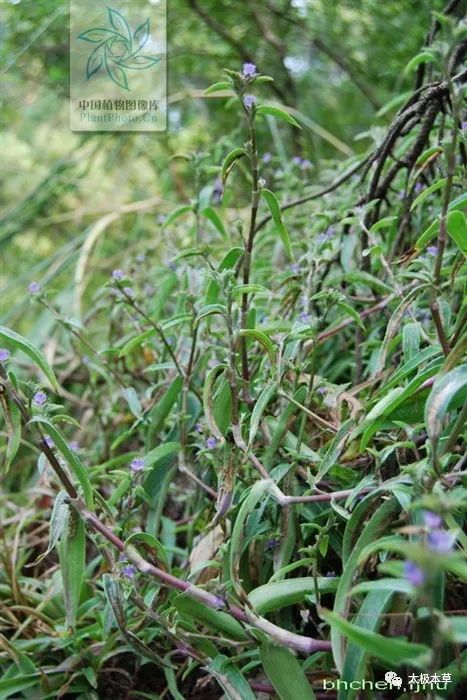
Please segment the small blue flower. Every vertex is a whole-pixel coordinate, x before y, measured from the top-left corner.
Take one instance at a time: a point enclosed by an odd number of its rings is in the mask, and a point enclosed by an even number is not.
[[[300,165],[302,162],[302,158],[299,156],[294,156],[292,160],[292,162],[296,165]]]
[[[461,127],[463,131],[467,131],[467,121],[463,121],[461,125]]]
[[[118,281],[123,280],[126,276],[123,270],[119,269],[115,269],[112,273],[112,277],[113,279]]]
[[[305,170],[309,170],[312,166],[312,165],[311,161],[307,159],[303,159],[300,164],[300,169],[304,171]]]
[[[402,201],[403,200],[405,199],[405,192],[404,190],[400,190],[398,194],[398,199]]]
[[[215,449],[217,446],[218,442],[216,438],[212,436],[210,436],[206,441],[206,448],[211,449]]]
[[[437,253],[438,253],[438,249],[437,247],[433,245],[434,246],[428,246],[426,250],[426,251],[429,256],[436,257]]]
[[[47,397],[46,393],[42,391],[37,391],[33,396],[33,403],[37,406],[42,406],[46,403],[47,399]]]
[[[131,471],[134,473],[144,470],[145,465],[144,458],[142,457],[136,457],[131,461],[130,466]]]
[[[304,311],[305,312],[300,313],[298,318],[300,322],[301,323],[306,324],[310,323],[311,319],[311,318],[310,314]]]
[[[136,567],[132,564],[129,564],[123,568],[122,572],[124,576],[130,579],[132,579],[135,575],[137,571]]]
[[[300,264],[298,263],[292,263],[290,266],[290,271],[294,274],[299,274],[300,272]]]
[[[0,362],[5,362],[9,359],[10,355],[10,353],[7,349],[3,348],[0,348]]]
[[[411,585],[415,587],[419,587],[423,585],[425,581],[425,573],[418,565],[411,561],[406,561],[404,565],[404,575],[406,579]]]
[[[442,519],[440,515],[436,513],[429,511],[423,511],[423,521],[425,526],[429,528],[439,528],[442,523]]]
[[[45,435],[44,437],[44,441],[49,448],[55,447],[54,446],[55,444],[53,440],[49,435]]]
[[[268,164],[272,159],[272,156],[270,152],[265,152],[262,158],[262,160],[264,164]]]
[[[423,184],[419,182],[417,182],[414,189],[415,194],[419,194],[424,188]]]
[[[245,107],[249,110],[256,104],[256,98],[254,95],[248,94],[244,96],[243,101]]]
[[[34,281],[28,285],[28,290],[31,294],[35,295],[40,293],[41,289],[40,284]]]
[[[129,297],[132,298],[134,298],[135,294],[133,289],[130,287],[124,287],[123,290],[124,294]]]
[[[437,529],[430,532],[427,537],[427,543],[430,550],[434,552],[443,554],[449,552],[453,549],[456,539],[455,535],[448,531],[441,529]]]
[[[69,443],[69,447],[72,451],[76,452],[79,451],[79,446],[78,442],[74,441],[72,441]]]
[[[257,75],[257,70],[255,64],[254,64],[250,62],[246,62],[243,66],[243,70],[242,73],[245,78],[253,77]]]

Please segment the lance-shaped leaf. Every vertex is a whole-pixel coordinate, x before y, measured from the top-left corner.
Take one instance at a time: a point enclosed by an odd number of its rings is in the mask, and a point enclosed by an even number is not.
[[[277,384],[271,384],[264,387],[256,402],[251,415],[249,437],[249,445],[251,446],[258,430],[261,418],[267,406],[277,391]]]
[[[59,385],[52,369],[47,361],[40,351],[39,351],[27,340],[18,334],[6,327],[0,325],[0,339],[4,340],[12,346],[27,355],[44,373],[56,391],[59,391]]]
[[[206,422],[213,436],[217,438],[222,444],[224,441],[224,436],[218,427],[215,420],[213,410],[213,396],[214,384],[220,373],[225,371],[226,367],[224,364],[219,364],[210,370],[206,378],[203,390],[203,405]]]
[[[274,117],[286,122],[298,128],[301,128],[300,124],[287,112],[283,109],[273,106],[265,105],[261,105],[256,108],[256,115],[266,115]]]
[[[251,338],[259,342],[268,352],[271,364],[274,365],[275,361],[276,353],[274,345],[270,338],[262,331],[255,329],[250,329],[242,329],[237,333],[241,337],[246,337]]]
[[[67,442],[54,425],[48,420],[41,416],[37,416],[31,419],[30,423],[35,423],[45,428],[46,433],[52,438],[55,446],[61,453],[71,468],[75,476],[78,480],[82,488],[85,502],[88,508],[93,508],[93,499],[91,483],[89,479],[88,473],[76,454],[69,446]]]
[[[453,403],[459,396],[467,398],[467,364],[464,364],[441,376],[434,384],[426,403],[425,412],[425,422],[428,434],[433,443],[437,442],[443,429],[444,420]]]
[[[71,628],[75,627],[85,569],[85,530],[83,522],[74,509],[68,509],[60,540],[59,553],[60,566],[63,584],[67,625]]]
[[[321,616],[335,629],[350,640],[367,651],[371,655],[381,659],[390,666],[397,667],[404,665],[414,666],[421,669],[427,669],[432,657],[432,650],[426,645],[409,642],[404,639],[384,636],[378,633],[363,628],[349,622],[340,616],[330,611],[322,610]]]
[[[217,681],[223,690],[226,698],[229,700],[255,700],[255,696],[252,691],[249,685],[242,674],[230,659],[223,655],[219,654],[212,661],[207,668],[209,672]]]
[[[271,643],[265,643],[260,646],[260,656],[264,669],[276,692],[280,700],[315,700],[315,695],[311,686],[308,681],[300,663],[290,650]]]
[[[183,205],[174,210],[166,219],[164,222],[161,230],[163,231],[177,219],[187,213],[193,211],[193,207],[190,205]]]
[[[226,157],[222,165],[222,181],[224,185],[230,172],[236,162],[241,158],[247,155],[246,150],[242,148],[234,148]]]
[[[224,225],[217,212],[211,207],[205,207],[200,213],[207,218],[214,226],[219,232],[224,239],[228,239],[228,235]]]
[[[467,256],[467,220],[464,214],[461,211],[455,210],[448,214],[447,221],[447,230],[450,236],[455,242],[466,258]]]
[[[288,231],[283,221],[279,204],[276,197],[270,190],[263,188],[261,191],[261,195],[263,196],[267,203],[277,230],[280,236],[286,250],[290,258],[293,259],[292,248]]]
[[[69,510],[69,504],[68,506],[69,496],[65,491],[60,491],[57,495],[55,499],[51,515],[50,521],[49,542],[46,550],[33,562],[26,565],[27,568],[35,566],[47,556],[51,552],[58,542],[68,524]]]
[[[203,94],[207,96],[216,92],[228,90],[232,90],[232,85],[230,82],[226,81],[222,81],[214,84],[213,84],[204,91]]]

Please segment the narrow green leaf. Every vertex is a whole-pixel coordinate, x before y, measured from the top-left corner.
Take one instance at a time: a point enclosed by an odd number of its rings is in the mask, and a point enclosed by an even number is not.
[[[424,63],[430,63],[435,61],[435,56],[429,52],[425,51],[421,52],[411,59],[404,69],[404,73],[407,74],[411,72],[421,64]]]
[[[182,216],[186,214],[193,211],[193,207],[190,205],[184,205],[175,209],[172,213],[168,215],[162,226],[161,230],[163,231],[175,221]]]
[[[285,248],[290,258],[293,259],[292,249],[289,234],[285,225],[283,222],[280,207],[276,197],[275,197],[274,193],[267,189],[263,188],[261,191],[261,195],[263,196],[267,203],[277,230],[281,238]]]
[[[214,226],[224,239],[228,239],[228,234],[223,223],[218,214],[216,210],[211,207],[207,207],[201,210],[201,215],[205,216]]]
[[[220,374],[225,371],[226,367],[224,364],[219,364],[210,370],[206,377],[203,389],[203,405],[206,422],[213,436],[217,438],[222,444],[224,441],[224,436],[217,425],[214,416],[213,408],[214,386],[216,380]]]
[[[300,124],[289,113],[283,109],[274,106],[264,105],[259,105],[256,109],[256,115],[268,115],[286,122],[298,128],[301,128]]]
[[[431,662],[432,650],[426,645],[409,642],[404,639],[392,637],[386,637],[370,630],[366,630],[350,622],[330,611],[322,611],[322,617],[330,624],[332,629],[347,637],[351,641],[366,650],[371,655],[381,659],[390,666],[398,667],[404,665],[409,665],[426,670]]]
[[[464,214],[461,211],[455,210],[450,212],[449,213],[447,219],[447,230],[452,239],[453,239],[466,258],[467,256],[467,220]]]
[[[63,531],[60,539],[59,556],[65,600],[66,622],[69,627],[74,628],[76,624],[79,604],[85,569],[85,528],[83,522],[74,509],[67,509],[66,520],[63,525]]]
[[[300,663],[290,650],[273,644],[262,644],[260,647],[260,656],[264,669],[276,692],[280,700],[315,700],[315,695],[311,686],[308,681]]]
[[[277,391],[277,384],[272,384],[270,385],[266,384],[256,402],[251,414],[249,437],[249,445],[251,446],[258,430],[261,418],[267,406]]]
[[[255,697],[249,685],[242,674],[228,657],[218,654],[207,667],[208,672],[215,678],[225,693],[225,697],[229,700],[255,700]]]
[[[3,326],[0,326],[0,339],[7,341],[12,346],[27,355],[43,372],[50,382],[54,389],[58,392],[59,390],[59,385],[52,369],[47,361],[40,351],[37,350],[28,340],[11,330]]]
[[[208,87],[202,94],[206,96],[218,92],[227,90],[232,91],[232,84],[227,81],[221,81],[216,83],[215,83]]]
[[[45,428],[45,432],[52,438],[55,446],[61,453],[68,463],[79,482],[83,491],[84,499],[87,507],[93,509],[93,499],[92,488],[88,473],[76,454],[70,448],[68,444],[56,427],[48,420],[40,416],[37,416],[31,419],[30,423],[36,423]]]
[[[262,331],[255,329],[241,329],[238,334],[241,337],[248,337],[253,339],[259,342],[267,351],[269,355],[271,364],[274,365],[276,353],[274,345],[270,338]]]
[[[224,184],[232,168],[237,161],[241,158],[248,155],[247,154],[246,150],[242,148],[235,148],[227,155],[223,162],[222,167],[222,180]]]
[[[295,605],[304,601],[309,598],[314,601],[317,589],[322,594],[334,593],[338,586],[339,578],[335,577],[298,577],[277,581],[272,581],[256,588],[248,594],[248,598],[252,606],[258,614],[263,615],[272,611]]]
[[[465,394],[467,389],[467,364],[464,364],[441,376],[434,384],[426,403],[425,414],[425,422],[428,434],[433,443],[437,442],[442,432],[444,420],[454,399],[459,393]]]

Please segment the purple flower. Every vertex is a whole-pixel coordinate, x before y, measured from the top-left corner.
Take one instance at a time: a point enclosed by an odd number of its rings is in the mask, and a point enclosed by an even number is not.
[[[265,546],[266,550],[270,551],[276,549],[279,544],[280,544],[279,540],[275,538],[271,538],[266,541]]]
[[[461,125],[461,127],[463,131],[467,131],[467,121],[463,121]]]
[[[436,246],[432,245],[433,246],[428,246],[426,250],[428,255],[434,257],[436,256],[438,252],[438,248]]]
[[[157,217],[157,221],[159,224],[163,224],[165,222],[166,218],[166,216],[162,214],[159,214]]]
[[[143,470],[145,465],[144,460],[144,458],[140,457],[136,457],[131,461],[130,466],[131,471],[135,473]]]
[[[122,572],[124,576],[130,579],[132,579],[135,575],[137,571],[136,567],[132,564],[129,564],[123,568]]]
[[[292,160],[293,163],[297,165],[300,165],[302,162],[302,158],[299,156],[294,156]]]
[[[406,579],[412,586],[419,587],[423,585],[425,581],[425,576],[424,572],[418,565],[411,561],[406,561],[404,565],[404,575]]]
[[[318,243],[324,243],[332,239],[335,234],[335,227],[331,226],[326,230],[326,231],[318,235],[317,239]]]
[[[40,293],[41,289],[40,284],[34,281],[28,285],[28,289],[29,293],[33,294],[37,294]]]
[[[202,433],[202,427],[201,423],[197,422],[194,427],[195,431],[200,434]]]
[[[404,200],[405,198],[405,192],[406,191],[402,190],[398,193],[398,199],[400,200]]]
[[[419,182],[417,182],[414,189],[415,194],[419,194],[424,188],[423,184]]]
[[[292,263],[290,266],[290,271],[294,274],[299,274],[300,272],[300,264],[298,263]]]
[[[6,349],[4,348],[0,348],[0,362],[4,362],[8,360],[10,356],[10,352]]]
[[[310,160],[306,159],[305,159],[301,161],[300,165],[300,169],[302,170],[306,170],[310,169],[312,165]]]
[[[125,287],[124,286],[123,291],[128,297],[132,298],[135,296],[134,291],[131,287]]]
[[[451,551],[455,543],[456,537],[451,532],[441,529],[435,529],[428,534],[427,539],[428,546],[431,551],[442,554]]]
[[[425,526],[431,529],[440,527],[442,523],[442,519],[440,515],[436,513],[429,511],[423,511],[423,521]]]
[[[308,313],[304,311],[305,312],[300,313],[298,318],[301,323],[306,324],[310,322],[311,321],[311,317]]]
[[[142,263],[145,261],[146,257],[144,253],[140,253],[135,257],[136,262],[141,263]]]
[[[327,387],[321,386],[317,389],[318,394],[323,395],[325,395],[327,391],[326,388]]]
[[[49,435],[45,435],[44,437],[44,441],[49,448],[50,448],[54,447],[54,443],[55,444],[53,440]]]
[[[263,163],[267,164],[271,161],[272,157],[271,153],[269,152],[265,152],[262,159]]]
[[[46,403],[47,399],[47,397],[46,393],[42,391],[37,391],[33,396],[33,403],[37,406],[42,406]]]
[[[257,70],[255,64],[254,64],[250,62],[246,62],[243,66],[243,70],[242,73],[245,78],[257,76]]]
[[[115,269],[112,273],[112,278],[115,280],[121,280],[125,278],[126,276],[123,270],[119,269]]]
[[[256,98],[254,95],[248,94],[244,96],[243,101],[245,107],[249,110],[256,104]]]
[[[213,449],[217,447],[218,442],[216,438],[212,436],[206,439],[206,448],[211,449]]]
[[[72,451],[77,452],[79,449],[79,445],[76,441],[72,441],[69,443],[69,447]]]

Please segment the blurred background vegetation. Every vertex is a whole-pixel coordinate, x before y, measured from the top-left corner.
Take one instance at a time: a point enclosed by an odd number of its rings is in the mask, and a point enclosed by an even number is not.
[[[24,291],[32,278],[65,290],[64,305],[72,291],[77,257],[81,243],[97,219],[129,203],[143,202],[139,211],[127,213],[108,226],[105,236],[101,236],[89,269],[98,285],[124,246],[135,250],[151,241],[157,255],[170,257],[170,240],[160,247],[158,218],[192,196],[192,171],[184,161],[171,159],[175,154],[192,150],[209,152],[216,163],[224,156],[226,140],[239,135],[237,108],[226,109],[224,98],[201,96],[206,86],[221,78],[224,66],[236,69],[250,59],[261,71],[274,77],[275,82],[262,88],[265,97],[297,109],[306,127],[297,135],[283,138],[283,127],[263,131],[260,150],[275,149],[282,167],[274,169],[275,186],[287,190],[286,166],[295,155],[311,161],[312,167],[301,174],[303,187],[316,184],[335,160],[365,151],[378,136],[378,113],[384,125],[384,107],[392,97],[410,88],[414,76],[405,77],[402,69],[423,43],[433,10],[442,9],[442,0],[348,0],[339,3],[326,0],[270,0],[261,3],[208,0],[171,0],[168,11],[168,84],[170,123],[167,133],[83,134],[70,132],[68,124],[68,3],[49,0],[7,0],[3,5],[2,130],[0,145],[2,155],[1,226],[0,241],[3,263],[1,271],[2,322],[43,335],[48,329],[34,328],[34,316]],[[215,186],[215,176],[203,183],[209,193]]]

